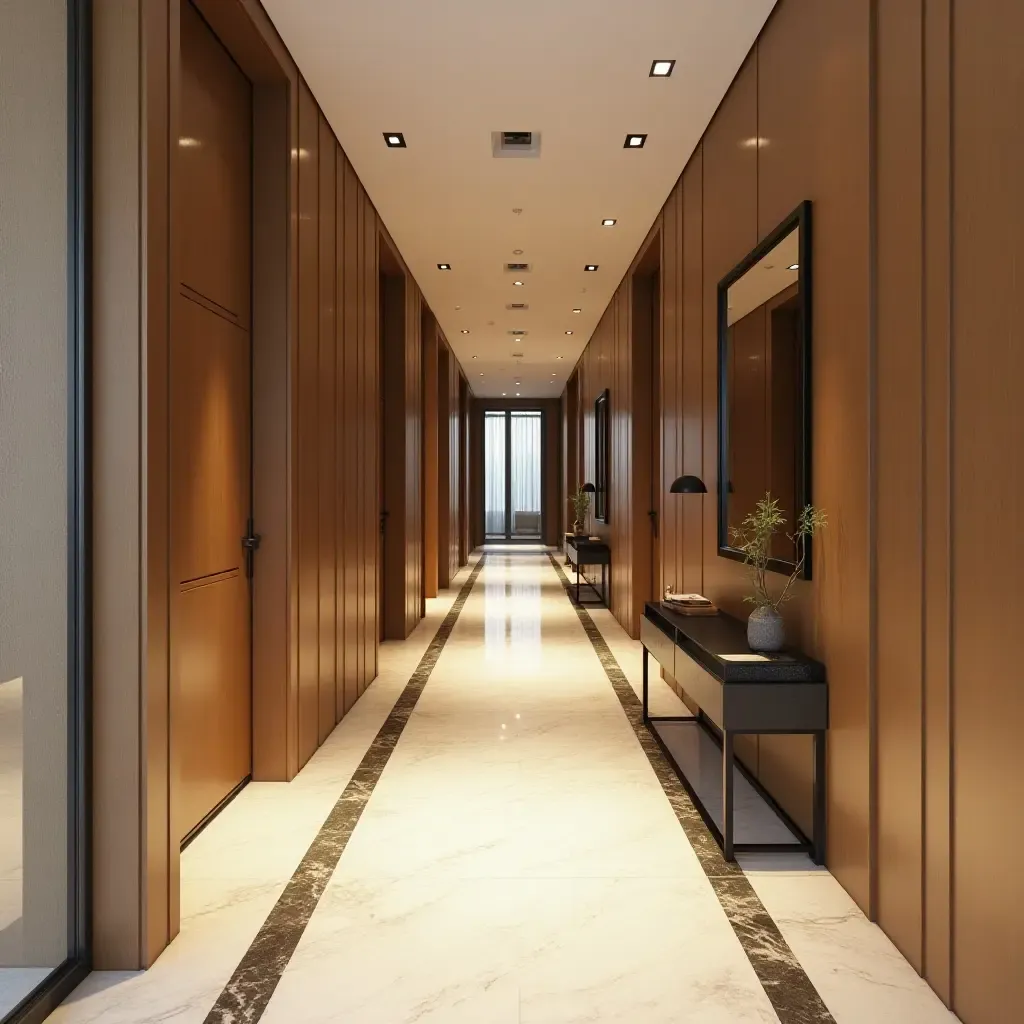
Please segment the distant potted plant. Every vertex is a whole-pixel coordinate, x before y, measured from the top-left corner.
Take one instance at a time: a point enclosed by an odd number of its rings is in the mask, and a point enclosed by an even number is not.
[[[755,606],[748,619],[747,637],[750,648],[756,651],[777,651],[783,648],[785,641],[784,621],[778,609],[792,597],[792,585],[800,574],[806,561],[807,547],[814,535],[828,525],[825,511],[808,504],[799,514],[795,531],[786,535],[793,543],[797,558],[792,571],[779,593],[774,597],[768,587],[767,574],[773,536],[787,524],[778,501],[768,492],[739,526],[730,531],[734,545],[742,552],[754,593],[743,600]]]
[[[570,500],[574,510],[575,520],[572,526],[573,535],[579,536],[584,534],[590,503],[590,494],[585,491],[580,487],[571,496]]]

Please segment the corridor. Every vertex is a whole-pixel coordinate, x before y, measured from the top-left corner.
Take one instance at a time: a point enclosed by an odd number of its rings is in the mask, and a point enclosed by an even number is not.
[[[893,1022],[919,1024],[955,1020],[879,930],[868,922],[829,874],[794,856],[747,858],[742,871],[724,863],[677,781],[639,725],[640,650],[603,609],[579,611],[566,595],[561,562],[540,549],[492,550],[460,572],[407,642],[383,645],[380,677],[291,784],[250,784],[182,855],[182,932],[146,974],[93,973],[52,1019],[58,1024],[228,1021],[469,1024],[568,1024],[572,1022]],[[686,712],[666,685],[655,681],[652,705],[661,714]]]

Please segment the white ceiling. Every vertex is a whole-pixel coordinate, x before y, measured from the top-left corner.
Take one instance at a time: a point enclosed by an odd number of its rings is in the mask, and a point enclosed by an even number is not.
[[[477,396],[556,397],[776,0],[307,0],[262,0],[289,48],[458,356]],[[539,159],[495,159],[490,138],[493,131],[540,131]],[[648,77],[653,59],[676,59],[671,79]],[[502,265],[512,261],[533,264],[518,288]],[[623,149],[625,135],[632,132],[649,134],[643,150]],[[383,132],[403,131],[407,149],[387,149]],[[510,302],[528,302],[529,312],[507,312]],[[507,334],[511,328],[530,332],[521,340]],[[600,265],[596,273],[584,273],[587,262]],[[438,271],[437,263],[451,263],[451,272]],[[618,220],[610,229],[600,225],[608,217]]]

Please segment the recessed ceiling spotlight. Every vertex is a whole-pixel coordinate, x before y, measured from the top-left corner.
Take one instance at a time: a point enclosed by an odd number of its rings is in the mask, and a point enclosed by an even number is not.
[[[571,330],[566,330],[565,333],[567,336],[571,336],[573,333],[573,331]]]
[[[484,376],[484,374],[485,373],[481,372],[480,371],[479,376]]]
[[[794,265],[790,265],[787,269],[791,271],[795,271],[799,269],[799,264],[792,264]]]
[[[587,272],[596,272],[598,269],[598,265],[590,264],[584,266],[584,270]]]
[[[602,226],[609,227],[613,226],[617,223],[616,219],[612,218],[606,218],[602,220]]]
[[[516,397],[520,397],[521,396],[519,392],[517,392],[516,395]]]
[[[450,264],[446,263],[437,263],[437,269],[443,271],[449,271],[452,269]]]
[[[502,397],[507,397],[507,393],[502,393]]]
[[[457,311],[462,309],[460,305],[456,305],[455,308]]]
[[[471,332],[467,329],[463,329],[462,328],[461,333],[465,335],[467,335]]]
[[[557,376],[557,373],[552,371],[551,376]]]
[[[624,148],[629,148],[636,149],[643,148],[647,139],[647,134],[632,133],[625,136]]]
[[[382,134],[388,148],[406,148],[406,142],[403,133],[399,132],[386,132]]]
[[[520,280],[517,280],[513,282],[514,286],[523,286],[524,282]]]
[[[580,314],[582,313],[582,309],[580,308],[573,308],[572,311],[575,314]]]
[[[673,71],[676,61],[673,59],[657,59],[652,62],[649,77],[670,77]]]
[[[556,360],[562,360],[564,357],[560,355],[558,355],[557,357],[556,355]]]
[[[522,255],[524,251],[524,250],[520,248],[517,248],[513,250],[513,254],[516,255]]]

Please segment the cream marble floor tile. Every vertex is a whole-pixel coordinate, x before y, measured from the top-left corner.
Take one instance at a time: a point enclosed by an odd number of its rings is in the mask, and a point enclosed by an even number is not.
[[[738,858],[749,880],[839,1024],[957,1024],[957,1020],[876,924],[869,921],[845,890],[826,869],[815,866],[802,854],[771,855],[749,854]]]
[[[391,881],[339,878],[328,889],[262,1020],[271,1024],[296,1021],[377,1024],[468,1021],[525,1024],[572,1024],[576,1022],[764,1024],[778,1020],[716,903],[701,879],[553,879],[482,880],[413,878]]]

